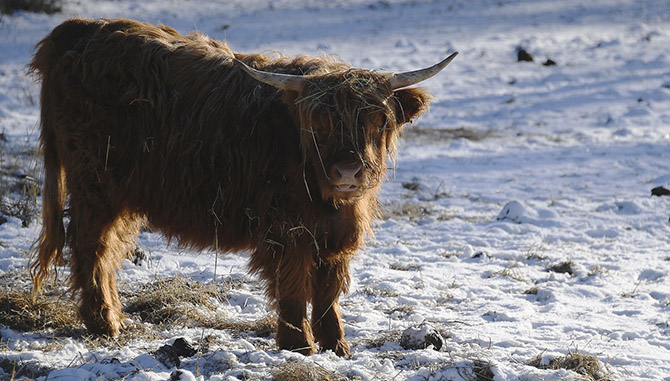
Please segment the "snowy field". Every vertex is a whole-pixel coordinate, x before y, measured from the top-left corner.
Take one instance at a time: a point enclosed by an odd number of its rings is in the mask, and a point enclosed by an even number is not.
[[[272,333],[250,330],[205,328],[196,324],[149,324],[136,314],[128,313],[130,326],[153,334],[133,336],[120,345],[79,334],[57,334],[49,330],[29,331],[0,327],[0,378],[10,378],[20,370],[48,380],[87,379],[165,380],[169,378],[218,380],[286,378],[287,364],[307,366],[315,379],[408,380],[559,380],[571,379],[670,380],[670,196],[651,196],[651,188],[670,187],[670,1],[662,0],[533,1],[529,0],[378,1],[368,0],[194,1],[66,0],[60,13],[49,15],[20,12],[0,18],[0,155],[3,182],[27,173],[36,159],[28,153],[37,147],[39,84],[25,72],[36,42],[67,17],[124,17],[173,26],[180,32],[198,31],[228,42],[236,52],[277,51],[287,54],[332,54],[357,67],[387,71],[413,70],[436,62],[454,50],[461,53],[445,71],[422,84],[436,97],[430,110],[402,137],[397,162],[381,194],[384,218],[375,225],[375,236],[352,264],[352,287],[342,301],[345,335],[352,345],[352,357],[340,358],[328,351],[308,357],[275,349]],[[175,277],[210,284],[225,289],[225,297],[212,298],[209,315],[224,322],[258,322],[272,316],[258,280],[246,273],[247,254],[219,254],[216,270],[214,253],[187,252],[168,246],[159,234],[145,232],[138,243],[149,255],[137,265],[128,259],[118,274],[124,298],[145,284]],[[40,223],[0,214],[0,276],[2,287],[24,289],[29,252]],[[427,323],[443,337],[442,348],[404,349],[398,340],[404,330]],[[200,351],[182,356],[179,367],[162,363],[156,350],[183,337]],[[586,366],[553,366],[573,355],[596,361],[594,373],[584,375]],[[517,62],[517,50],[521,47],[534,57],[534,62]],[[15,190],[2,194],[4,204],[21,197]]]

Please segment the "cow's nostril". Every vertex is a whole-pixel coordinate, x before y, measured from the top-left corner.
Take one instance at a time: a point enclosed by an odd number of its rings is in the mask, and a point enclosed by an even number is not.
[[[342,178],[342,174],[338,166],[335,166],[334,169],[333,174],[333,178],[337,180],[341,178]]]
[[[363,170],[362,166],[358,165],[334,165],[332,172],[333,180],[339,181],[352,182],[357,182],[363,175]]]

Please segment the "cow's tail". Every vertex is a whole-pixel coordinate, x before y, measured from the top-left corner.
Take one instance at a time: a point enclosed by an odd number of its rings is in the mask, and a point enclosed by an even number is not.
[[[64,23],[38,44],[38,49],[30,65],[31,70],[42,77],[41,102],[41,123],[40,143],[43,155],[44,175],[44,181],[42,195],[42,228],[35,246],[35,258],[31,265],[30,270],[33,283],[33,296],[41,290],[44,280],[48,278],[52,269],[63,260],[62,254],[65,242],[65,230],[63,221],[66,195],[61,159],[57,147],[53,113],[51,109],[53,100],[49,101],[54,95],[49,78],[63,53],[64,38],[68,33],[61,29]]]
[[[64,215],[65,197],[64,180],[61,162],[56,147],[56,143],[53,129],[48,128],[49,121],[42,119],[41,143],[44,159],[44,180],[42,196],[42,219],[43,225],[36,246],[37,255],[31,266],[31,274],[33,282],[33,294],[40,291],[44,280],[48,277],[50,268],[55,266],[63,260],[62,255],[65,242],[65,231],[63,219]]]

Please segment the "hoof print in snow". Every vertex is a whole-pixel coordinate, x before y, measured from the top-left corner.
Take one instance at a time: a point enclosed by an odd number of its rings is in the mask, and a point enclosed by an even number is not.
[[[439,351],[443,345],[444,340],[438,331],[431,325],[427,323],[422,323],[419,327],[408,327],[402,334],[400,341],[400,345],[405,349],[424,349],[431,345],[432,345],[434,349]]]
[[[662,186],[658,186],[660,187],[656,187],[651,190],[651,195],[654,196],[670,196],[670,190]],[[1,222],[1,218],[0,216],[0,220]]]
[[[155,358],[167,368],[172,368],[181,366],[181,362],[178,355],[176,349],[171,345],[164,345],[158,349],[155,353]]]
[[[534,62],[534,58],[533,57],[529,52],[524,49],[519,47],[517,51],[517,58],[518,62]]]

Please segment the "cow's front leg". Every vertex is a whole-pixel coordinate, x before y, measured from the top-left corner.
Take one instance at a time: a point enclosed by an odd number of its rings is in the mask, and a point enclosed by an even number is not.
[[[306,300],[292,299],[288,297],[283,297],[277,301],[278,309],[278,324],[277,328],[276,341],[279,348],[297,352],[307,355],[315,354],[315,347],[311,328],[306,316]]]
[[[342,292],[346,290],[349,282],[348,263],[348,259],[344,258],[341,262],[333,263],[322,263],[317,265],[313,270],[312,280],[313,284],[312,305],[313,303],[312,320],[312,328],[314,332],[315,339],[319,342],[321,349],[334,351],[338,356],[350,356],[350,350],[349,345],[344,338],[344,330],[341,319],[341,314],[339,302],[339,297]]]
[[[311,255],[304,250],[297,250],[293,248],[279,247],[272,247],[267,252],[256,252],[252,257],[251,265],[252,271],[258,271],[266,283],[268,295],[272,301],[278,315],[276,342],[279,348],[301,353],[305,355],[311,355],[316,351],[311,327],[306,317],[306,305],[311,295],[310,270],[312,263]]]

